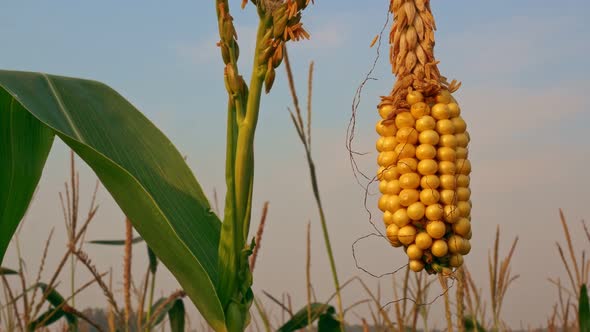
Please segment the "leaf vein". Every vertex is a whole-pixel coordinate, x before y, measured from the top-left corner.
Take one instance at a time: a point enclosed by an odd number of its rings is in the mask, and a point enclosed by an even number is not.
[[[58,105],[65,118],[79,141],[85,144],[86,143],[70,116],[69,112],[62,99],[61,96],[55,87],[52,81],[48,75],[44,73],[41,73],[46,80],[50,89],[53,94]]]

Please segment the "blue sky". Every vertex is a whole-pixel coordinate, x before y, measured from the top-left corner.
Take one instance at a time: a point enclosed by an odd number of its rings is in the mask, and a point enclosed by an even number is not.
[[[481,287],[487,285],[486,259],[496,224],[501,226],[506,247],[513,236],[521,236],[512,271],[522,276],[507,297],[504,317],[513,327],[522,322],[543,325],[557,293],[545,279],[564,275],[553,242],[563,240],[556,210],[562,206],[577,231],[580,219],[589,217],[590,177],[586,166],[590,161],[590,145],[587,133],[590,122],[588,62],[590,26],[587,22],[588,1],[500,1],[434,0],[432,5],[438,27],[436,52],[443,73],[464,83],[457,94],[472,136],[470,154],[473,162],[474,248],[466,260]],[[0,68],[36,71],[96,79],[113,86],[155,122],[187,157],[206,192],[223,191],[224,126],[226,97],[222,79],[222,64],[215,46],[217,31],[213,1],[175,1],[173,6],[154,1],[121,1],[82,2],[55,0],[48,2],[7,2],[0,4]],[[313,40],[289,45],[298,83],[304,83],[307,64],[315,60],[313,147],[342,280],[356,274],[349,247],[357,237],[370,231],[362,204],[362,194],[353,177],[344,144],[353,95],[373,59],[375,50],[367,47],[384,22],[388,1],[318,1],[305,12],[303,21]],[[300,145],[286,111],[290,101],[281,67],[272,94],[264,97],[256,143],[257,162],[256,207],[270,199],[269,223],[256,275],[256,288],[278,293],[291,290],[297,303],[304,303],[304,256],[305,222],[311,219],[314,244],[314,282],[319,295],[329,296],[331,288],[319,227]],[[57,196],[67,175],[66,147],[57,142],[21,236],[32,268],[36,266],[44,237],[52,226],[57,227],[57,244],[63,235]],[[389,93],[393,80],[386,58],[381,58],[372,81],[363,92],[355,148],[372,153],[376,136],[373,129],[378,116],[374,109],[380,95]],[[251,6],[242,12],[237,0],[232,3],[241,49],[241,73],[248,77],[256,20]],[[96,237],[122,237],[123,231],[122,216],[103,189],[100,195],[101,211],[91,230]],[[403,252],[370,242],[363,249],[363,261],[375,270],[389,271],[404,263]],[[114,250],[88,248],[100,270],[113,266],[117,272],[121,264],[112,261],[121,254]],[[85,194],[90,190],[95,176],[86,168],[81,170]],[[374,168],[375,153],[360,160],[361,166],[370,173]],[[349,304],[362,295],[360,289],[352,287],[345,295]],[[162,277],[162,289],[171,290],[176,287],[170,275]],[[580,235],[574,238],[583,247],[588,245]],[[92,304],[95,297],[88,295],[82,302]],[[277,278],[276,271],[292,271]],[[6,260],[14,260],[14,247]]]

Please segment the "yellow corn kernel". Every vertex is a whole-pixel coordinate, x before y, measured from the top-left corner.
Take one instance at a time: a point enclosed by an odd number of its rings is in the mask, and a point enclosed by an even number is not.
[[[466,218],[461,217],[457,222],[452,225],[453,232],[460,236],[465,237],[470,233],[471,229],[471,225],[470,221]]]
[[[464,251],[465,251],[465,242],[466,240],[462,237],[458,235],[451,235],[448,239],[448,248],[451,253],[460,253]]]
[[[466,123],[464,119],[460,117],[452,117],[451,120],[454,126],[455,130],[455,134],[465,133],[467,127]]]
[[[443,209],[444,219],[447,223],[451,224],[456,222],[461,216],[461,214],[459,210],[456,205],[445,205]]]
[[[415,189],[419,187],[420,183],[420,177],[421,176],[416,173],[406,173],[402,175],[401,175],[399,179],[399,184],[400,188],[405,189]]]
[[[449,147],[439,147],[437,151],[437,159],[441,161],[446,161],[455,162],[456,158],[456,150]]]
[[[471,170],[471,162],[467,159],[457,159],[456,161],[457,171],[459,174],[468,175],[470,174]]]
[[[448,161],[440,161],[438,165],[438,172],[442,175],[449,175],[454,176],[456,172],[456,165],[454,162]]]
[[[434,159],[436,156],[437,152],[436,148],[432,145],[428,144],[420,144],[416,149],[416,158],[420,160],[429,159]]]
[[[392,218],[392,223],[396,225],[401,228],[409,224],[410,223],[410,219],[407,213],[407,212],[406,208],[401,208],[399,209],[393,213]]]
[[[449,249],[446,241],[440,239],[434,241],[431,246],[431,252],[434,256],[438,257],[442,257],[446,255]]]
[[[421,180],[420,185],[422,189],[437,189],[440,185],[440,179],[435,175],[426,175],[421,178]]]
[[[409,245],[414,241],[416,234],[416,228],[412,225],[410,224],[400,228],[398,234],[398,238],[401,243],[405,245]]]
[[[410,260],[409,263],[409,269],[415,272],[419,272],[423,270],[425,265],[424,264],[421,260]]]
[[[456,188],[456,180],[454,175],[453,175],[444,174],[439,176],[441,185],[440,185],[442,189],[453,190]]]
[[[404,159],[400,159],[397,163],[397,169],[400,174],[400,176],[407,173],[411,173],[416,172],[417,168],[418,162],[416,159],[412,158],[402,158]]]
[[[442,103],[436,103],[431,109],[431,116],[437,120],[439,120],[448,119],[450,115],[449,113],[449,109],[447,105]]]
[[[459,182],[457,180],[458,187],[456,188],[457,200],[460,201],[466,201],[470,200],[471,192],[471,190],[465,186],[459,186]]]
[[[422,249],[418,248],[416,244],[411,244],[407,247],[406,252],[406,253],[409,259],[412,260],[418,260],[422,258],[423,253]]]
[[[383,221],[386,226],[392,224],[392,213],[389,211],[384,211],[383,216]]]
[[[453,134],[455,133],[455,130],[454,125],[452,121],[448,119],[443,119],[436,122],[435,129],[440,135]]]
[[[442,204],[449,205],[454,204],[457,200],[456,190],[441,190],[440,193],[440,201]]]
[[[415,244],[419,249],[426,250],[430,248],[433,241],[431,236],[426,232],[422,231],[423,232],[418,233],[415,238]]]
[[[395,147],[394,152],[399,158],[399,159],[408,158],[413,158],[415,155],[415,151],[416,149],[414,145],[409,143],[400,143]]]
[[[456,177],[457,181],[457,186],[466,188],[469,187],[470,181],[470,177],[466,175],[461,174]]]
[[[429,116],[423,116],[423,117],[417,120],[416,119],[415,127],[418,132],[422,132],[428,130],[434,130],[436,127],[436,121],[433,117]]]
[[[440,194],[437,190],[429,189],[425,189],[420,192],[420,200],[423,204],[427,206],[436,204],[439,202],[440,198]]]
[[[438,165],[436,161],[431,159],[426,159],[420,161],[417,166],[417,171],[422,175],[427,176],[436,174],[438,170]]]
[[[447,106],[449,110],[449,116],[452,117],[458,117],[460,114],[460,108],[458,104],[454,102],[450,102],[452,103],[448,103]]]
[[[414,128],[415,120],[411,113],[407,112],[403,112],[398,114],[395,118],[395,123],[396,127],[400,129],[405,127]]]
[[[383,180],[388,181],[396,179],[398,179],[400,175],[395,167],[382,167],[384,166],[380,167],[377,173],[377,178],[381,181]]]
[[[398,154],[394,151],[385,151],[387,152],[383,152],[379,153],[378,160],[377,160],[379,165],[385,167],[391,166],[395,164],[396,163],[398,158]]]
[[[396,134],[396,138],[397,142],[402,143],[416,144],[418,140],[418,136],[419,134],[417,130],[415,128],[411,127],[405,127],[399,129]]]
[[[394,109],[392,105],[384,105],[379,108],[379,113],[383,120],[384,119],[388,119],[391,115],[394,110]]]
[[[400,199],[398,195],[392,194],[394,195],[387,195],[387,199],[385,203],[385,207],[386,211],[393,213],[402,208]]]
[[[456,134],[455,136],[456,146],[459,147],[466,148],[468,145],[470,140],[469,136],[465,131],[464,133]]]
[[[408,206],[407,210],[407,214],[410,219],[415,221],[419,221],[420,220],[424,217],[426,208],[424,204],[421,202],[415,202]]]
[[[458,146],[458,141],[457,136],[450,134],[443,134],[440,138],[439,145],[442,147],[448,147],[454,149]],[[462,135],[464,134],[459,134]]]
[[[390,243],[393,247],[401,247],[402,245],[398,238],[399,226],[398,228],[395,224],[391,224],[387,227],[386,231],[386,235]]]
[[[395,126],[393,122],[385,123],[384,124],[384,120],[382,120],[376,123],[376,132],[381,136],[395,136],[397,132],[397,128]]]
[[[449,260],[449,265],[452,267],[459,267],[463,265],[464,259],[463,261],[463,256],[460,254],[452,254]]]
[[[425,116],[430,115],[430,110],[427,104],[423,102],[417,102],[411,106],[410,111],[413,117],[417,120]]]
[[[446,231],[446,227],[444,223],[443,222],[438,220],[434,220],[429,222],[426,227],[427,234],[433,239],[440,239],[444,236]]]
[[[452,99],[452,97],[449,91],[447,90],[441,90],[437,96],[435,97],[435,101],[438,103],[448,104],[451,103]]]
[[[412,90],[406,97],[406,101],[411,105],[415,104],[424,100],[424,97],[422,93],[418,91]]]
[[[455,151],[456,153],[456,159],[467,159],[468,155],[468,151],[467,148],[459,147],[457,147]]]
[[[403,189],[399,194],[400,202],[402,206],[406,206],[406,207],[418,201],[419,199],[419,192],[415,189]]]
[[[377,151],[381,152],[388,151],[393,151],[397,144],[398,143],[395,137],[387,137],[383,136],[385,137],[381,137],[377,140],[376,147]]]
[[[442,220],[444,211],[443,206],[439,204],[434,204],[427,206],[425,211],[425,215],[428,220],[435,221]]]

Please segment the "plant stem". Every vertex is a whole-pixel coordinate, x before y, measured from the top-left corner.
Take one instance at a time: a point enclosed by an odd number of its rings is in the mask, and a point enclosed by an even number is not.
[[[28,297],[25,277],[24,273],[23,262],[19,237],[18,234],[15,238],[17,252],[17,256],[19,264],[18,276],[20,277],[21,285],[22,289],[23,307],[23,319],[24,323],[23,326],[28,327],[30,320],[29,312]],[[17,306],[16,302],[14,305]]]
[[[146,322],[149,322],[151,318],[151,312],[153,304],[154,293],[155,287],[156,273],[152,273],[150,286],[150,290],[148,304],[146,316]],[[146,326],[146,331],[149,331],[149,325]]]
[[[244,242],[247,237],[249,228],[251,203],[250,198],[253,188],[252,186],[254,174],[254,137],[258,119],[262,89],[267,66],[258,64],[257,55],[261,53],[264,45],[264,35],[267,29],[265,21],[261,18],[258,28],[253,68],[246,108],[246,113],[244,119],[239,124],[236,150],[235,169],[236,201],[236,216],[238,221],[243,223],[242,228]]]
[[[70,258],[70,279],[71,277],[70,283],[71,293],[73,294],[75,291],[75,258],[76,257],[72,256]],[[71,302],[71,306],[74,307],[75,307],[75,297],[72,297]]]
[[[236,295],[240,296],[239,284],[246,280],[238,280],[241,267],[249,265],[247,261],[243,262],[242,252],[246,246],[250,223],[254,172],[254,136],[258,118],[262,88],[267,67],[258,64],[258,57],[265,44],[265,33],[267,29],[267,19],[261,16],[258,29],[250,90],[245,84],[239,75],[237,65],[237,43],[232,39],[228,39],[225,33],[229,28],[227,22],[230,18],[228,6],[226,1],[218,1],[218,17],[220,21],[220,32],[222,47],[229,48],[229,60],[226,64],[226,82],[229,97],[228,106],[228,119],[226,169],[226,179],[227,189],[224,220],[220,241],[219,257],[220,271],[220,281],[217,288],[222,300],[222,305],[227,306]]]
[[[125,221],[126,233],[125,243],[124,264],[124,286],[125,308],[125,331],[129,331],[130,326],[131,302],[131,295],[130,291],[131,285],[131,274],[132,252],[132,243],[133,229],[130,221],[127,217]]]
[[[244,122],[245,112],[245,107],[248,97],[248,90],[239,73],[237,64],[238,56],[238,45],[232,30],[234,30],[227,0],[216,0],[216,7],[219,24],[220,44],[223,59],[226,65],[224,74],[228,98],[226,169],[225,173],[227,190],[225,201],[225,210],[220,239],[218,255],[219,265],[219,280],[217,288],[224,310],[227,310],[227,306],[238,292],[238,272],[240,265],[241,253],[246,241],[243,232],[243,217],[246,213],[243,207],[244,203],[239,202],[237,187],[236,170],[236,154],[239,150],[237,140],[240,131],[239,124]]]
[[[338,314],[341,325],[341,328],[344,332],[344,314],[340,289],[340,285],[336,266],[332,248],[328,229],[324,211],[320,196],[315,166],[311,156],[311,152],[309,150],[306,152],[311,176],[312,186],[320,217],[325,245],[329,260],[332,272],[333,280],[336,290],[336,297],[338,310]]]
[[[340,285],[328,230],[324,211],[320,196],[315,165],[311,153],[311,131],[310,127],[311,115],[311,87],[313,68],[313,62],[310,68],[309,74],[308,107],[308,125],[307,136],[305,131],[300,109],[289,58],[286,48],[284,54],[285,66],[295,109],[296,117],[292,114],[292,119],[306,152],[306,158],[308,163],[313,191],[320,217],[324,240],[329,259],[336,292],[337,304],[341,330],[344,331],[344,313],[340,289]]]
[[[306,239],[307,244],[306,261],[306,279],[307,301],[307,315],[309,324],[308,327],[308,331],[312,332],[312,319],[311,304],[312,300],[311,283],[311,228],[311,222],[308,222],[307,227],[307,235]]]
[[[264,325],[265,329],[266,332],[271,332],[271,325],[266,312],[263,307],[255,297],[254,302],[255,306],[257,309]]]

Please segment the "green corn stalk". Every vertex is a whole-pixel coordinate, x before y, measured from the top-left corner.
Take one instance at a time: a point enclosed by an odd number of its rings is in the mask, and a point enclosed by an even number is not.
[[[276,8],[272,8],[267,4],[272,1],[260,1],[256,2],[259,19],[250,85],[248,87],[239,72],[238,64],[239,50],[236,31],[233,25],[227,0],[216,0],[216,4],[220,41],[221,56],[225,64],[225,80],[228,97],[226,168],[226,181],[227,189],[224,219],[221,231],[219,250],[219,281],[217,289],[226,314],[226,323],[230,331],[243,331],[250,321],[249,309],[254,299],[251,288],[252,278],[248,260],[255,242],[248,245],[247,240],[250,226],[254,172],[254,141],[260,106],[263,86],[268,94],[275,79],[275,68],[281,64],[285,32],[288,27],[287,3],[284,3]]]
[[[252,279],[248,259],[255,242],[248,243],[254,175],[254,140],[263,87],[268,94],[273,84],[286,42],[309,37],[300,24],[301,12],[310,0],[283,1],[267,0],[253,1],[260,16],[250,85],[246,85],[238,70],[239,48],[227,0],[215,0],[219,25],[221,55],[225,64],[224,74],[228,97],[227,148],[226,173],[227,192],[223,223],[214,213],[198,182],[183,158],[166,136],[122,96],[108,86],[95,81],[37,73],[0,70],[0,265],[10,241],[30,203],[55,137],[60,139],[91,167],[151,250],[172,273],[211,327],[219,332],[241,332],[249,325],[249,310],[254,298],[251,288]],[[152,277],[152,289],[155,278],[155,268]]]

